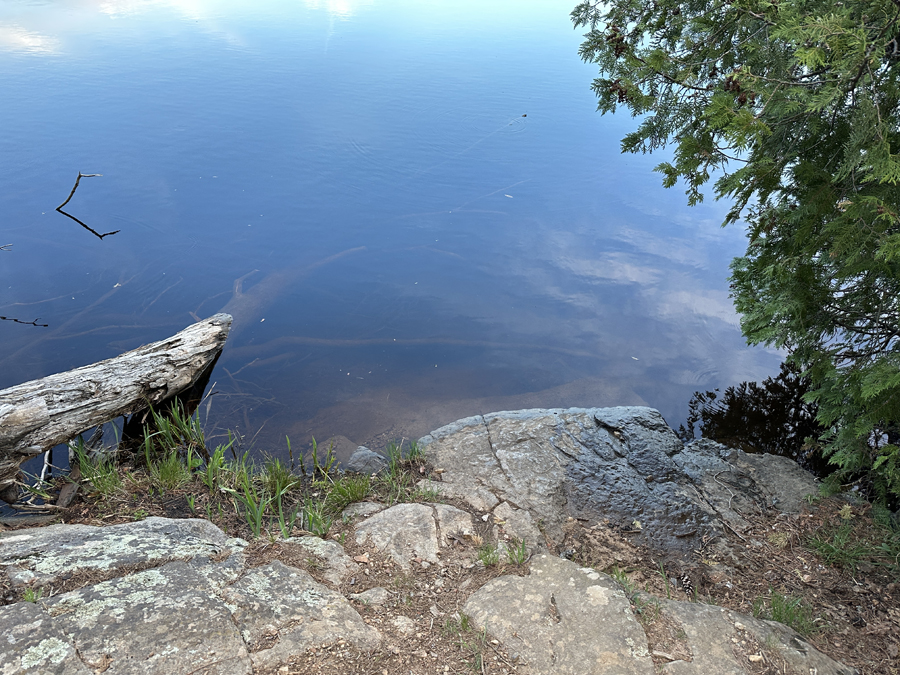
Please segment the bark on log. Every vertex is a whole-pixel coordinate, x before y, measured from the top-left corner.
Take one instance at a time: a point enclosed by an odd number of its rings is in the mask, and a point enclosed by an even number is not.
[[[223,349],[233,318],[227,314],[217,314],[205,320],[192,325],[168,339],[146,345],[104,361],[22,384],[0,391],[0,494],[8,493],[17,477],[21,463],[75,437],[80,433],[123,415],[129,415],[168,399],[191,386]]]

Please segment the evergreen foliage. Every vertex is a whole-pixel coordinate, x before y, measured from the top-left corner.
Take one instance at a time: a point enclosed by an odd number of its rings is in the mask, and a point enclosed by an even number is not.
[[[818,405],[818,420],[826,429],[824,451],[845,474],[867,473],[880,500],[900,497],[900,184],[900,0],[611,0],[582,2],[571,14],[576,27],[589,28],[579,52],[584,60],[598,64],[601,76],[592,82],[603,114],[624,107],[640,119],[636,129],[622,140],[622,151],[647,152],[673,144],[673,160],[657,166],[667,187],[684,180],[690,205],[703,200],[702,188],[714,172],[722,175],[713,183],[714,196],[732,201],[725,224],[745,220],[748,238],[747,253],[732,263],[732,293],[747,341],[785,348],[813,383],[808,399]]]

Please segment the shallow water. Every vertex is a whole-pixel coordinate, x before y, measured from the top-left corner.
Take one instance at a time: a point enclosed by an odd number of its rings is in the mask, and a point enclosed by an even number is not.
[[[213,376],[215,394],[200,411],[213,434],[236,428],[257,451],[283,453],[287,434],[295,447],[336,436],[340,449],[418,436],[462,416],[510,408],[644,404],[657,407],[674,426],[685,418],[690,393],[776,373],[780,355],[745,346],[727,293],[727,262],[745,247],[740,228],[719,228],[726,206],[712,203],[689,209],[680,190],[664,190],[652,169],[664,156],[620,156],[619,138],[634,125],[630,117],[599,117],[589,85],[595,71],[576,57],[580,36],[567,20],[572,2],[310,2],[85,1],[7,2],[0,5],[0,108],[4,226],[0,255],[0,314],[50,324],[48,329],[0,321],[0,388],[102,359],[176,332],[195,320],[225,309],[235,316],[233,333]],[[99,231],[122,230],[102,241],[53,210],[70,192],[77,172],[103,174],[83,181],[66,210]]]

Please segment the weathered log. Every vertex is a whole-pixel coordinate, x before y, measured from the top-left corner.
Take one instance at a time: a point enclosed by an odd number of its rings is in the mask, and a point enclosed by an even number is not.
[[[22,384],[0,391],[0,497],[10,493],[21,463],[75,437],[80,433],[124,415],[129,415],[166,400],[193,385],[220,353],[230,330],[232,318],[229,314],[217,314],[191,326],[167,339],[146,345],[104,361]]]

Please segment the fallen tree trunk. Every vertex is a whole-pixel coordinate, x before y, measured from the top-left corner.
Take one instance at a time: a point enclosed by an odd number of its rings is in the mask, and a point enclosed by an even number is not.
[[[0,499],[12,494],[21,463],[73,438],[85,431],[123,415],[129,415],[167,400],[193,385],[220,353],[230,330],[232,318],[229,314],[217,314],[188,328],[167,339],[146,345],[104,361],[22,384],[0,391]]]

